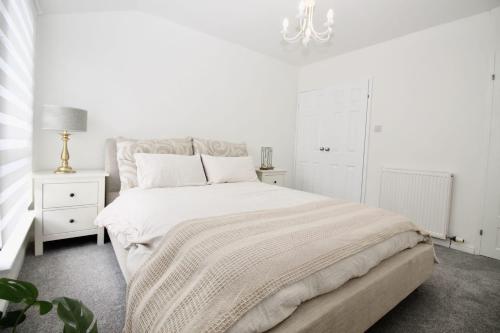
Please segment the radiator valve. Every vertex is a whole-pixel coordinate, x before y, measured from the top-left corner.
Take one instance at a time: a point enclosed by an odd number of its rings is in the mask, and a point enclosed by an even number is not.
[[[451,238],[450,236],[450,241],[456,242],[459,243],[464,243],[465,241],[464,239],[456,236],[452,236]]]

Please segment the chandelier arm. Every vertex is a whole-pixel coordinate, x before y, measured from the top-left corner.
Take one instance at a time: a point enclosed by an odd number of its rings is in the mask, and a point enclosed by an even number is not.
[[[313,21],[313,13],[311,13],[310,20],[310,22],[311,32],[314,37],[314,39],[321,41],[325,41],[328,39],[329,39],[331,33],[330,26],[324,31],[320,32],[317,32],[314,26]]]
[[[324,39],[328,39],[330,37],[331,33],[331,32],[329,29],[325,31],[319,33],[315,31],[313,31],[313,33],[315,36],[315,38],[320,40]]]
[[[331,30],[329,29],[326,30],[318,33],[317,31],[313,30],[312,33],[313,34],[315,39],[319,41],[325,41],[329,39],[331,35]]]
[[[318,41],[323,42],[327,41],[330,37],[330,33],[329,29],[326,30],[322,32],[317,32],[314,26],[314,19],[313,21],[314,15],[314,7],[311,7],[311,9],[309,19],[309,24],[312,38]]]
[[[292,36],[288,36],[287,33],[288,32],[283,32],[283,38],[285,41],[293,43],[298,41],[301,37],[303,34],[303,30],[301,29],[296,35]]]
[[[292,43],[296,42],[300,39],[301,35],[300,31],[296,36],[291,37],[285,36],[287,35],[283,35],[283,39],[288,42]]]
[[[299,25],[300,29],[295,36],[290,37],[288,36],[286,31],[283,32],[283,39],[288,42],[295,43],[293,42],[298,42],[304,34],[307,23],[307,20],[303,18],[301,18]]]
[[[313,27],[312,26],[312,31],[315,35],[320,36],[322,36],[327,35],[331,33],[331,26],[327,26],[327,29],[321,32],[317,32],[315,28]]]
[[[330,35],[326,35],[328,36],[317,38],[316,40],[320,42],[325,42],[329,40],[330,39]]]

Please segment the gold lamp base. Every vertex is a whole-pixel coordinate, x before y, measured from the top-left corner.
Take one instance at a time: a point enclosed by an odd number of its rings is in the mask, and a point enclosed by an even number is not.
[[[59,174],[65,174],[72,173],[76,173],[76,170],[72,169],[72,167],[65,167],[61,166],[54,170],[54,173]]]
[[[70,140],[70,136],[71,134],[66,131],[60,133],[61,137],[61,139],[63,142],[63,146],[61,154],[61,164],[55,171],[54,169],[54,173],[59,174],[64,174],[75,173],[76,171],[70,166],[69,165],[69,157],[70,157],[68,149],[68,141]]]

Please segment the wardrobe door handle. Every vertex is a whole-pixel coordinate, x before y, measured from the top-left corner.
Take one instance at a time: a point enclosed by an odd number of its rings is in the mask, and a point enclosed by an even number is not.
[[[330,150],[329,146],[328,148],[327,146],[325,149],[326,152],[329,152]]]
[[[73,223],[76,221],[73,219],[71,219],[70,218],[69,223]]]
[[[320,151],[324,151],[326,149],[324,147],[320,147],[319,149]]]

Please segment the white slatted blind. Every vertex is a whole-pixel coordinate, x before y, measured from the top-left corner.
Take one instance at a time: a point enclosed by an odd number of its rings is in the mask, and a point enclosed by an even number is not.
[[[34,30],[36,13],[33,0],[0,0],[0,219],[0,226],[1,234],[0,245],[5,243],[16,224],[23,217],[31,202],[31,179],[33,96],[34,42]]]

